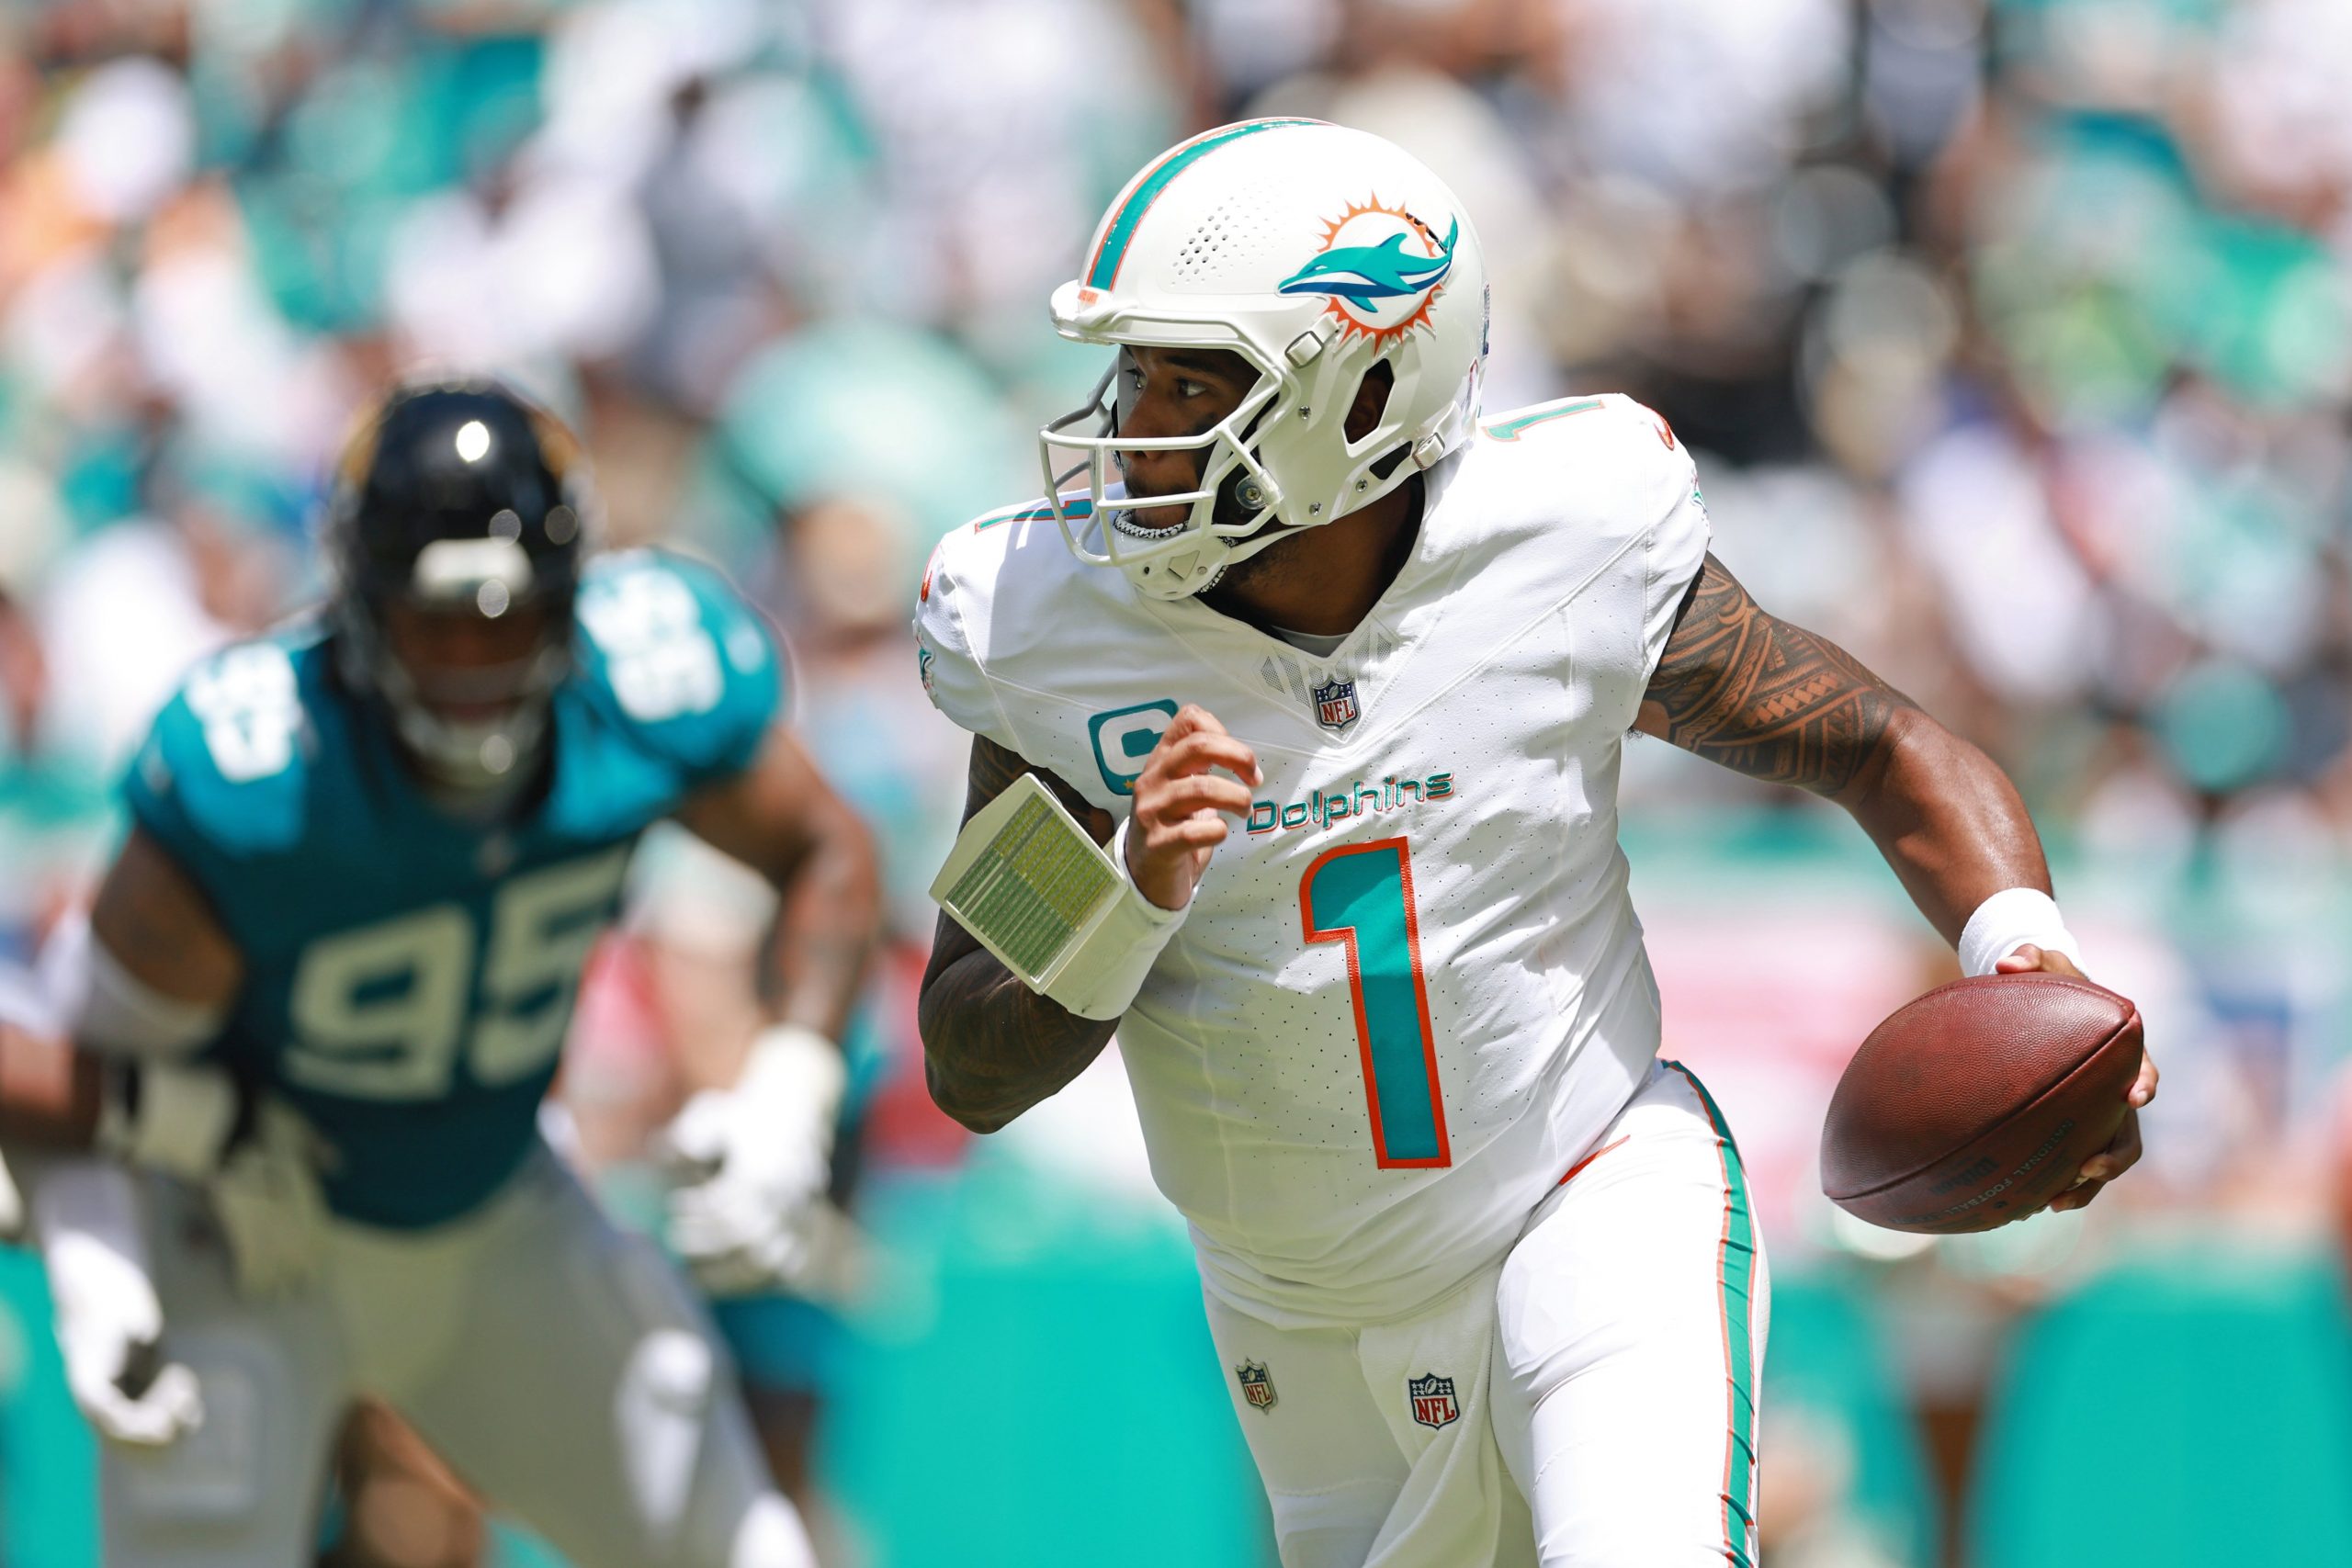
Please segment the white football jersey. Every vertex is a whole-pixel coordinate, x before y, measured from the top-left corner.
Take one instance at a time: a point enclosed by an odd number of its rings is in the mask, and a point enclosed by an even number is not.
[[[1416,1311],[1508,1249],[1530,1213],[1641,1084],[1659,1043],[1659,1008],[1615,832],[1620,750],[1709,536],[1690,459],[1662,420],[1629,399],[1567,399],[1481,422],[1477,437],[1427,475],[1427,504],[1412,557],[1365,619],[1329,659],[1317,659],[1198,602],[1140,598],[1119,572],[1078,562],[1042,504],[989,514],[944,539],[925,576],[916,624],[924,682],[944,712],[1124,817],[1133,779],[1180,704],[1197,702],[1255,750],[1265,776],[1250,816],[1215,853],[1187,916],[1119,1027],[1157,1182],[1193,1224],[1206,1284],[1222,1301],[1281,1327],[1364,1323]]]

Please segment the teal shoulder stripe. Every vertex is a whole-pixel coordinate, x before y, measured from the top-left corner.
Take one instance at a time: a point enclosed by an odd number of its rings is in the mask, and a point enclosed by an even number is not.
[[[1107,230],[1088,273],[1086,285],[1097,288],[1113,288],[1136,229],[1157,197],[1178,175],[1209,152],[1237,139],[1272,129],[1324,123],[1308,118],[1252,119],[1210,131],[1175,148],[1135,186]]]
[[[1039,509],[1040,502],[1023,502],[999,508],[984,513],[973,520],[969,525],[975,532],[1012,521],[1026,513]]]
[[[1487,424],[1483,427],[1487,437],[1503,442],[1516,441],[1523,432],[1536,425],[1554,420],[1589,412],[1603,406],[1599,397],[1544,405],[1534,411],[1509,420]]]
[[[1055,516],[1054,508],[1043,502],[1035,502],[1004,508],[983,515],[973,522],[970,525],[975,532],[1013,522],[1052,521]],[[1064,508],[1072,517],[1082,518],[1091,516],[1092,505],[1091,498],[1074,497],[1065,500]]]

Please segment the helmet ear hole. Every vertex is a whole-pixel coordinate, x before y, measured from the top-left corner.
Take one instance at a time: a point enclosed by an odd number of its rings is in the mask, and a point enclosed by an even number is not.
[[[1384,357],[1368,367],[1358,385],[1343,429],[1345,439],[1351,446],[1362,441],[1378,427],[1385,414],[1395,383],[1395,371],[1389,361]]]
[[[1230,528],[1254,516],[1264,509],[1267,499],[1256,479],[1244,468],[1237,466],[1219,485],[1217,501],[1214,514],[1217,523]]]

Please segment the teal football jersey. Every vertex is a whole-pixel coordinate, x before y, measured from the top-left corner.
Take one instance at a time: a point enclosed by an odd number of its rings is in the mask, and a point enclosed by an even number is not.
[[[327,1199],[338,1215],[392,1228],[433,1225],[469,1213],[514,1172],[536,1138],[536,1109],[554,1074],[585,958],[616,908],[628,855],[642,831],[699,786],[747,768],[784,704],[781,660],[761,620],[715,570],[671,555],[633,552],[595,559],[582,578],[576,667],[551,701],[551,777],[537,802],[497,825],[470,824],[433,806],[398,757],[388,726],[337,681],[322,630],[300,626],[222,651],[197,667],[158,718],[124,785],[132,817],[193,875],[246,961],[247,979],[212,1057],[299,1106],[334,1147]]]

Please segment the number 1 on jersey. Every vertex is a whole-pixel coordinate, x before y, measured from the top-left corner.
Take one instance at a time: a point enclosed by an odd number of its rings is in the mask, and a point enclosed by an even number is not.
[[[1310,863],[1299,886],[1302,917],[1308,942],[1343,942],[1378,1166],[1385,1168],[1445,1168],[1451,1161],[1420,952],[1408,840],[1401,837],[1329,850]]]

